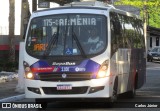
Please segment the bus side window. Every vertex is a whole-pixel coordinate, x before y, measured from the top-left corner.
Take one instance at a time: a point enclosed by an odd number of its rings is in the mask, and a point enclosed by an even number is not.
[[[111,33],[114,37],[115,39],[122,39],[122,27],[120,15],[117,14],[113,12],[110,13],[111,20],[110,21],[111,29]],[[116,40],[116,41],[117,41],[118,40]]]
[[[111,23],[110,26],[111,24],[110,28],[111,26],[111,33],[112,37],[115,37],[111,39],[115,40],[114,41],[114,43],[117,43],[116,38],[115,30],[113,25],[113,21],[109,22]]]
[[[121,24],[119,20],[119,18],[117,14],[111,13],[112,18],[111,16],[111,22],[113,26],[114,34],[119,35],[121,34]]]
[[[120,35],[122,33],[120,31],[121,27],[119,26],[121,26],[119,21],[115,21],[113,24],[114,32],[116,35]]]

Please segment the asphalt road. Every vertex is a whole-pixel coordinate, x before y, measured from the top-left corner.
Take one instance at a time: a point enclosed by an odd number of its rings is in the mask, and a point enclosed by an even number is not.
[[[48,105],[48,109],[44,111],[125,111],[159,111],[160,109],[160,63],[148,63],[147,66],[146,83],[141,89],[137,90],[136,95],[137,96],[133,99],[128,99],[123,97],[123,95],[121,95],[118,101],[113,108],[108,107],[105,103],[87,102],[67,102],[51,103]],[[15,111],[36,111],[36,109],[15,109]],[[34,102],[34,100],[32,99],[25,99],[20,102]],[[144,106],[150,104],[152,104],[152,108],[145,108]],[[1,111],[7,111],[7,109],[3,110]],[[156,108],[157,104],[159,108]],[[134,108],[138,106],[140,108]],[[9,109],[8,111],[10,111]],[[130,108],[131,107],[133,108]]]

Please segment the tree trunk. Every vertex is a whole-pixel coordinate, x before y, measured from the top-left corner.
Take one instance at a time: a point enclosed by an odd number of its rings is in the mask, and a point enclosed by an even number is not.
[[[32,12],[37,11],[37,0],[32,0]]]
[[[9,0],[9,44],[10,48],[9,53],[9,61],[14,63],[15,61],[15,38],[14,34],[15,20],[15,0]]]
[[[28,0],[22,0],[21,5],[21,29],[20,33],[21,37],[20,35],[20,41],[24,41],[22,40],[24,39],[27,27],[30,15],[29,6]]]

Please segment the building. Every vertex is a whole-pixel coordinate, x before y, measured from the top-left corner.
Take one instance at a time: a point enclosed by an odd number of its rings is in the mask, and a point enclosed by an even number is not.
[[[160,46],[160,28],[157,28],[149,26],[147,32],[148,30],[149,35],[147,39],[148,47],[147,45],[149,51],[151,49],[155,46]]]

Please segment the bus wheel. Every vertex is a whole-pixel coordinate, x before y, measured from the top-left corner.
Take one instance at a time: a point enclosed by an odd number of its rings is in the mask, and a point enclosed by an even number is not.
[[[110,101],[108,101],[112,103],[115,102],[117,99],[117,93],[118,83],[118,79],[116,77],[113,89],[112,96],[110,97]]]
[[[46,109],[47,107],[47,105],[48,103],[42,99],[35,99],[35,103],[37,104],[41,104],[41,108],[37,108],[38,111],[42,111]]]
[[[127,92],[127,97],[130,98],[134,98],[136,94],[135,87],[134,88],[133,86],[132,91]]]
[[[136,75],[134,85],[135,86],[133,86],[131,91],[127,92],[127,97],[130,98],[134,98],[136,94],[137,80],[138,82],[137,73]]]
[[[111,108],[114,106],[114,102],[116,101],[118,96],[117,93],[118,83],[118,79],[116,77],[115,82],[113,88],[112,96],[110,97],[108,103],[107,101],[107,106]]]

